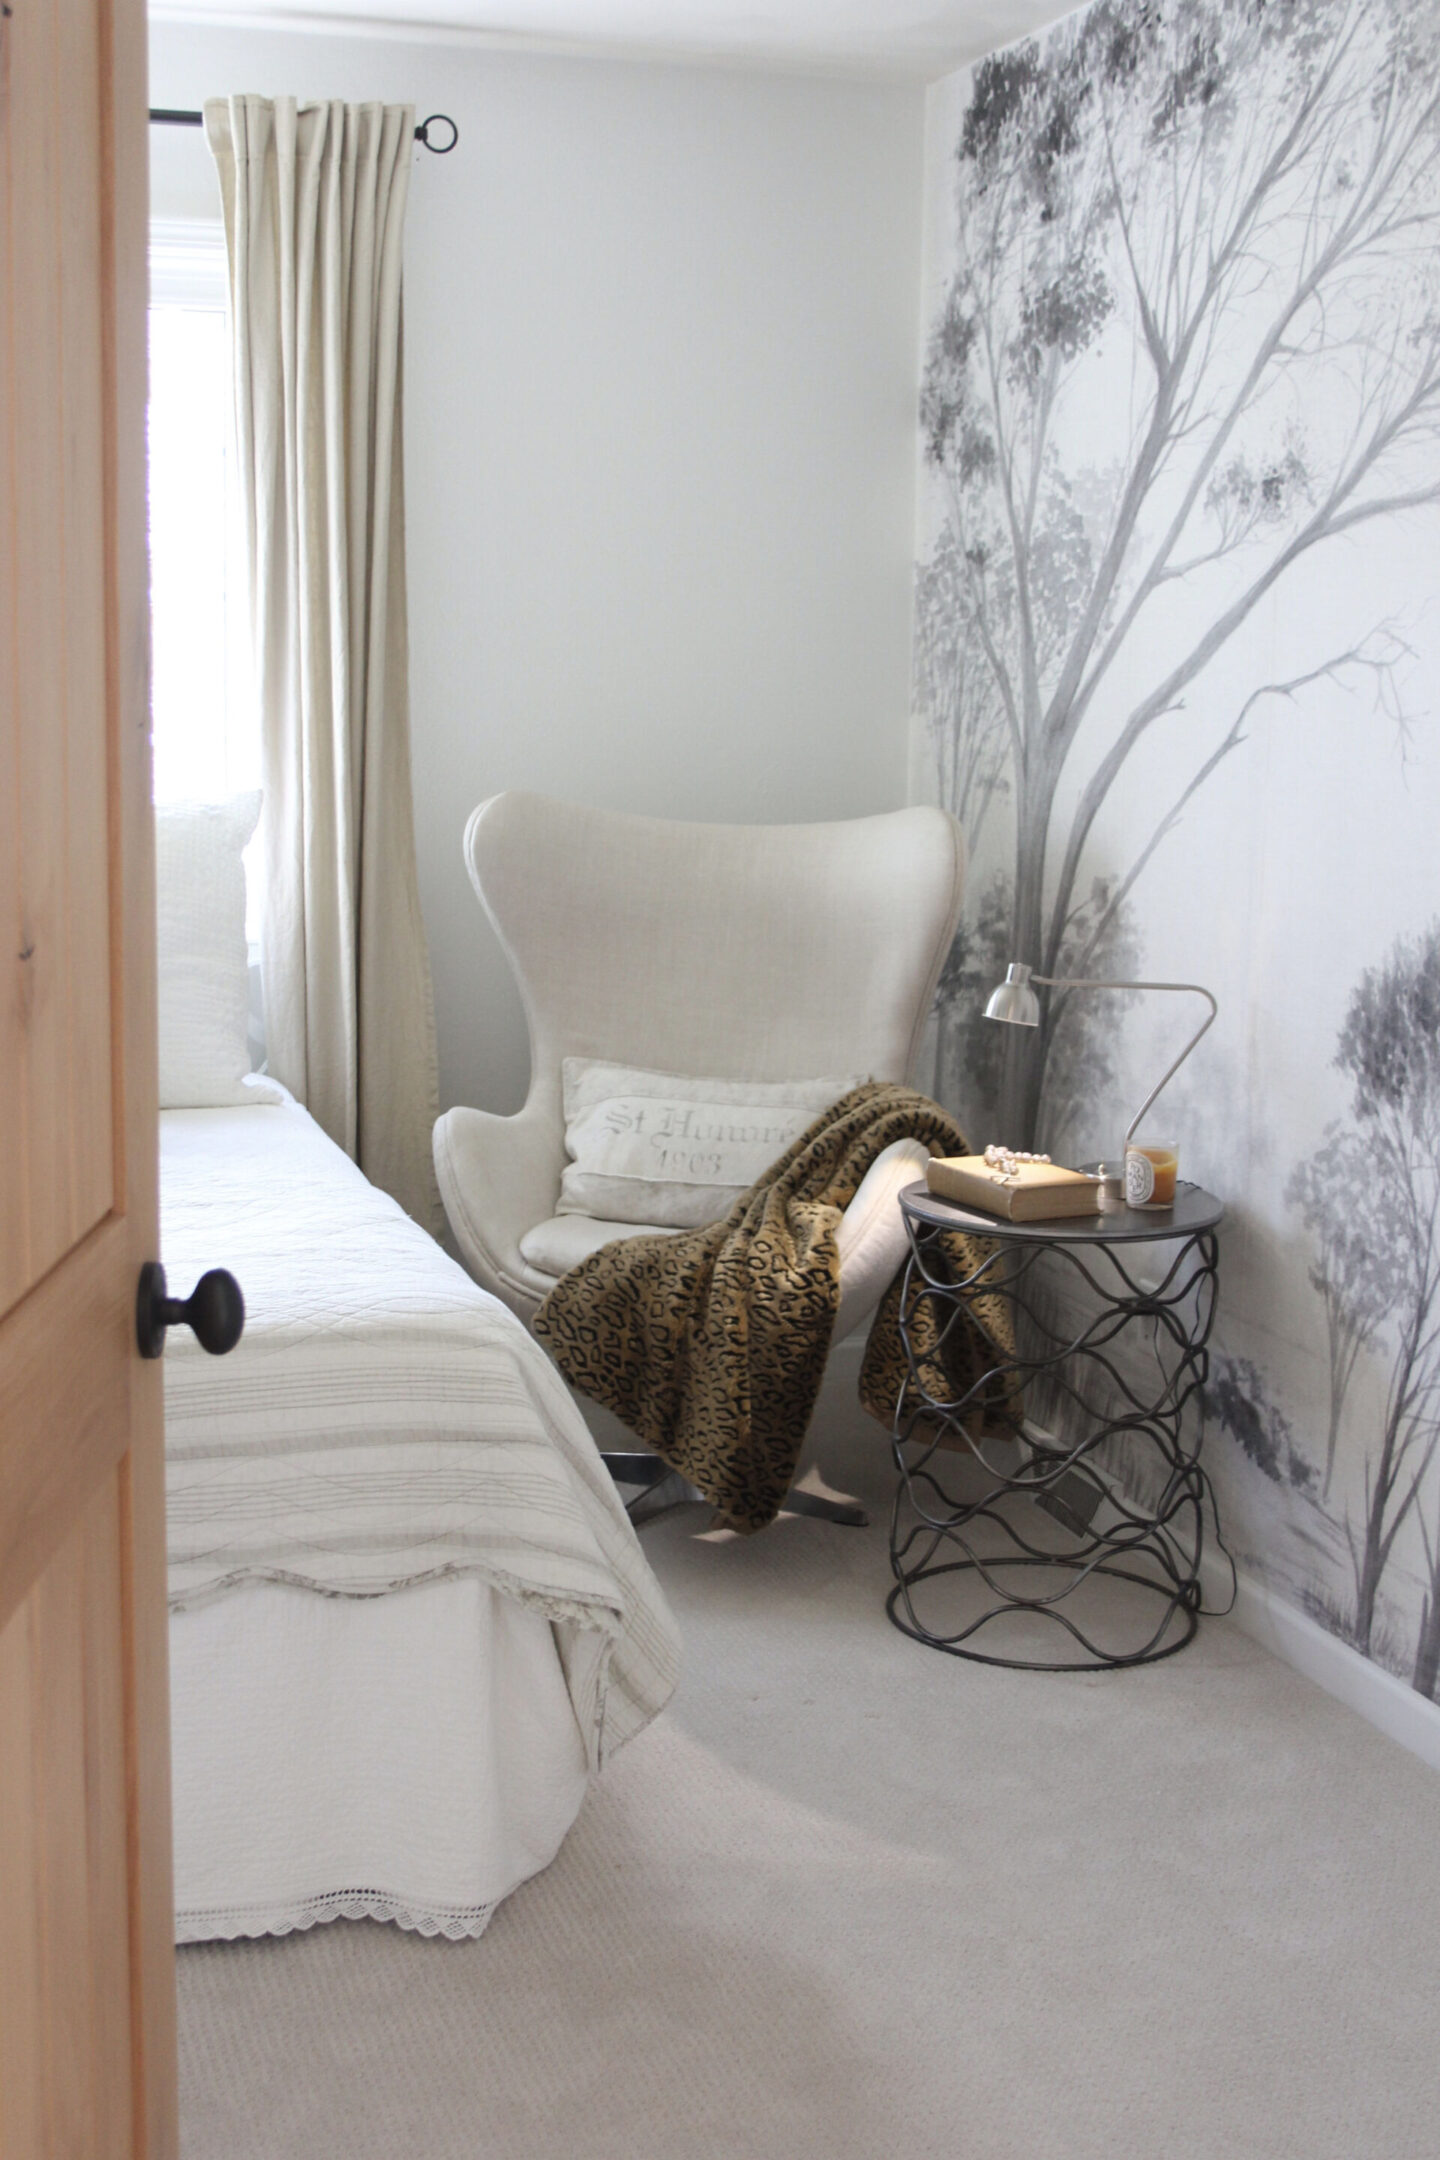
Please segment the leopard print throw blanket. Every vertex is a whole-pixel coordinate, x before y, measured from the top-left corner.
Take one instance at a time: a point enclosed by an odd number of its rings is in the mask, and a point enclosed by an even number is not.
[[[971,1152],[953,1120],[934,1102],[904,1087],[872,1082],[855,1089],[819,1118],[720,1222],[670,1236],[639,1236],[608,1244],[565,1275],[543,1302],[532,1326],[571,1385],[609,1408],[713,1503],[725,1524],[748,1533],[770,1523],[784,1502],[823,1375],[840,1295],[836,1227],[870,1166],[885,1147],[904,1136],[918,1139],[936,1154]],[[952,1327],[942,1341],[911,1341],[922,1360],[939,1360],[943,1379],[927,1373],[927,1385],[952,1401],[996,1363],[996,1347],[1012,1348],[1007,1315],[998,1300],[984,1298],[968,1327]],[[900,1280],[897,1275],[873,1324],[859,1382],[863,1405],[889,1428],[907,1369],[898,1330]],[[949,1264],[967,1275],[992,1249],[986,1241],[957,1233],[947,1241]],[[921,1327],[934,1306],[927,1300],[917,1317]]]

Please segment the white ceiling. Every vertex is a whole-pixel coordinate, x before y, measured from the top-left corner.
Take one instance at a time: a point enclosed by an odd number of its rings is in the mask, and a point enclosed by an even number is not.
[[[203,20],[426,37],[457,36],[486,43],[535,45],[791,68],[812,68],[930,79],[1066,13],[1068,0],[297,0],[152,0],[152,19]]]

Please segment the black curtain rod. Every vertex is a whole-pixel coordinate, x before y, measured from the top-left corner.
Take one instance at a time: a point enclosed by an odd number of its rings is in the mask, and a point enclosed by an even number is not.
[[[415,139],[434,154],[448,154],[458,143],[458,126],[448,115],[433,114],[414,128]],[[150,109],[148,117],[151,124],[201,127],[204,123],[203,112],[174,109]],[[450,140],[445,142],[431,141],[428,130],[436,125],[450,129]]]

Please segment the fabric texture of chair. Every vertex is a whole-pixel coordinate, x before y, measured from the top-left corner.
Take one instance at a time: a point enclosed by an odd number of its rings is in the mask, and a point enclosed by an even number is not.
[[[729,826],[663,821],[577,806],[518,791],[490,798],[471,815],[463,842],[472,882],[517,976],[531,1035],[531,1083],[525,1106],[512,1117],[455,1107],[436,1123],[434,1163],[456,1246],[475,1277],[528,1322],[560,1273],[605,1241],[584,1218],[556,1214],[566,1156],[561,1061],[570,1055],[679,1075],[783,1082],[849,1072],[898,1083],[911,1081],[936,983],[958,922],[963,886],[963,840],[953,818],[926,805],[857,820],[801,826]],[[840,1223],[841,1295],[835,1342],[869,1319],[905,1254],[896,1192],[923,1172],[926,1148],[902,1140],[874,1163]],[[615,1223],[611,1236],[642,1234],[642,1225]]]

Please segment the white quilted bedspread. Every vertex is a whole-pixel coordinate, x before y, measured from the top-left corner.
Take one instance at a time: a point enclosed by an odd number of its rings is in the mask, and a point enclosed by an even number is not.
[[[592,1767],[652,1718],[672,1693],[679,1665],[676,1627],[583,1421],[558,1375],[520,1323],[369,1182],[297,1105],[168,1111],[161,1116],[162,1255],[172,1295],[185,1296],[207,1267],[227,1266],[241,1282],[248,1314],[242,1343],[222,1361],[208,1357],[185,1328],[170,1331],[165,1358],[171,1605],[181,1608],[249,1581],[282,1581],[333,1595],[369,1596],[443,1576],[472,1573],[551,1618]]]

